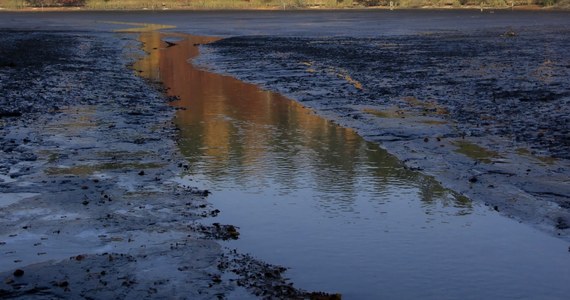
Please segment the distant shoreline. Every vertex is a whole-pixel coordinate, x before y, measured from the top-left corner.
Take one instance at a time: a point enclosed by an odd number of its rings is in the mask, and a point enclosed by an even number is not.
[[[299,8],[291,7],[286,8],[276,7],[258,7],[236,8],[211,8],[189,7],[164,7],[147,8],[143,7],[137,8],[112,8],[108,9],[84,7],[28,7],[15,9],[13,8],[6,8],[0,7],[0,12],[65,12],[88,11],[179,11],[334,11],[385,10],[390,10],[390,6],[354,7],[303,7]],[[503,11],[507,10],[522,11],[569,11],[570,8],[541,6],[535,5],[519,6],[510,7],[500,6],[485,6],[481,7],[477,6],[434,6],[412,7],[394,7],[393,10],[439,10],[443,11],[452,10],[499,10]]]

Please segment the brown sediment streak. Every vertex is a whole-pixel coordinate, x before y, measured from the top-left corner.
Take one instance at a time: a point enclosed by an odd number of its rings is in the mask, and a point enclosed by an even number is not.
[[[410,105],[410,106],[415,107],[419,107],[423,109],[427,112],[430,112],[430,114],[437,115],[446,115],[450,113],[445,108],[440,105],[438,105],[437,101],[422,101],[414,97],[403,97],[402,100]]]
[[[373,115],[380,118],[401,118],[406,116],[406,112],[395,107],[393,108],[392,108],[381,110],[369,108],[362,109],[362,112]]]
[[[547,156],[543,156],[537,155],[532,153],[529,149],[520,147],[522,148],[519,148],[515,149],[515,153],[521,156],[529,157],[539,161],[541,164],[546,165],[552,165],[559,161],[559,159],[553,157]]]
[[[362,90],[363,88],[362,84],[358,81],[354,79],[348,74],[344,72],[342,72],[337,75],[342,78],[349,83],[359,90]]]
[[[460,140],[452,143],[457,147],[456,152],[463,154],[478,161],[485,163],[492,163],[496,159],[502,158],[498,152],[490,150],[480,146],[467,141]]]
[[[165,29],[169,29],[176,28],[176,26],[160,24],[146,23],[125,22],[111,21],[106,21],[102,23],[121,25],[136,26],[131,28],[121,29],[115,30],[115,32],[132,32],[130,33],[144,32],[155,31]]]
[[[363,89],[363,84],[358,81],[354,79],[350,76],[346,70],[338,68],[330,67],[326,67],[326,71],[336,76],[341,79],[345,80],[348,83],[355,87],[356,89],[361,90]],[[316,73],[317,69],[313,61],[300,61],[299,64],[300,64],[307,67],[306,72],[311,73]]]
[[[160,168],[164,166],[163,164],[155,163],[141,163],[132,162],[128,163],[105,163],[90,165],[85,164],[69,167],[51,167],[46,169],[45,173],[49,175],[91,175],[95,173],[108,170],[131,169],[135,169],[139,170],[146,169],[156,169]]]
[[[363,89],[363,85],[358,81],[354,79],[349,75],[347,71],[341,68],[327,67],[327,71],[335,75],[339,78],[344,80],[348,83],[355,87],[356,89],[361,90]]]

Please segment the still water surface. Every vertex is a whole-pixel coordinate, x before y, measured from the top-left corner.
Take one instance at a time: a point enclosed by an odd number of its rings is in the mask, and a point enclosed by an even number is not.
[[[213,221],[240,226],[240,239],[225,244],[271,263],[291,267],[287,274],[299,288],[341,293],[345,299],[566,299],[570,292],[570,254],[566,243],[499,215],[490,209],[443,188],[431,178],[405,169],[400,162],[375,145],[365,141],[352,130],[340,127],[319,117],[296,102],[235,79],[195,69],[188,60],[198,55],[196,44],[207,43],[216,39],[175,34],[151,33],[141,33],[140,38],[150,55],[135,66],[144,76],[165,82],[170,94],[182,98],[174,104],[187,109],[177,111],[176,122],[181,130],[180,150],[189,161],[191,183],[214,192],[208,199],[223,212]],[[177,42],[176,46],[166,47],[164,39]]]
[[[482,13],[478,10],[397,10],[393,11],[383,10],[349,10],[268,11],[102,11],[50,12],[46,13],[32,12],[0,12],[0,28],[44,30],[71,30],[106,31],[116,29],[116,25],[105,23],[110,21],[163,24],[176,26],[175,31],[201,35],[227,36],[244,35],[311,36],[334,36],[373,37],[389,35],[402,35],[435,32],[454,32],[460,34],[467,31],[497,28],[515,28],[519,29],[547,27],[552,28],[567,28],[570,24],[570,13],[566,11],[547,10],[537,11],[512,11],[508,10],[486,11]]]

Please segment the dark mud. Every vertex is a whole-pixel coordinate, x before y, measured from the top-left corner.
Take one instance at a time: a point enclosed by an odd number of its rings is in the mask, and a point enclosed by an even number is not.
[[[409,168],[433,175],[448,187],[494,207],[506,215],[534,224],[556,235],[569,235],[564,225],[570,221],[569,157],[570,137],[570,56],[566,50],[570,48],[569,27],[508,27],[484,30],[427,32],[413,35],[370,38],[337,37],[333,38],[302,38],[261,36],[228,38],[202,47],[204,54],[195,61],[202,67],[276,90],[297,100],[335,122],[354,128],[368,140],[377,142],[404,161]]]
[[[250,293],[273,298],[310,297],[314,294],[295,289],[282,274],[286,269],[261,263],[253,258],[234,260],[231,270],[219,265],[229,266],[228,254],[215,240],[239,237],[238,228],[200,220],[221,213],[206,202],[207,192],[188,186],[189,179],[180,179],[189,166],[180,156],[175,141],[178,132],[172,122],[174,111],[160,87],[142,79],[127,67],[141,53],[133,35],[102,33],[9,31],[0,33],[0,133],[0,279],[0,298],[42,299],[172,298],[206,299],[232,297],[254,297]]]

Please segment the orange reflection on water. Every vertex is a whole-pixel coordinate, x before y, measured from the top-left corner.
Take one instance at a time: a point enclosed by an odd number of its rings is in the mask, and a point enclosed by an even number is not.
[[[389,187],[389,182],[403,182],[419,187],[421,199],[428,204],[438,198],[445,202],[447,191],[431,178],[405,169],[397,159],[376,146],[365,141],[352,130],[338,126],[318,116],[300,104],[275,93],[263,90],[252,84],[245,83],[234,78],[197,69],[189,61],[200,53],[197,45],[215,42],[217,38],[192,36],[180,34],[162,34],[155,32],[144,32],[139,36],[144,45],[143,50],[150,54],[133,67],[144,77],[161,82],[168,88],[168,95],[181,98],[174,105],[186,108],[177,112],[175,121],[180,129],[180,149],[191,165],[191,171],[206,174],[207,178],[226,182],[231,181],[240,185],[253,181],[261,182],[276,181],[282,188],[293,190],[305,184],[307,180],[326,193],[333,192],[338,201],[351,203],[359,191],[358,185],[363,175],[371,179],[372,189],[380,193]],[[451,197],[463,207],[468,201]],[[175,44],[163,42],[164,38],[176,39]],[[453,201],[448,205],[458,205]]]
[[[182,131],[183,138],[192,137],[194,145],[200,145],[202,154],[224,161],[230,154],[239,154],[244,164],[255,161],[264,156],[267,144],[260,146],[261,138],[275,147],[287,144],[283,139],[299,139],[298,135],[309,135],[316,138],[302,138],[305,142],[326,141],[333,137],[344,141],[360,139],[354,131],[336,126],[314,114],[307,108],[278,94],[262,90],[258,87],[227,76],[223,76],[194,68],[188,61],[199,54],[197,45],[213,42],[217,38],[207,37],[180,36],[183,40],[176,42],[175,46],[165,48],[167,44],[161,41],[161,33],[141,33],[141,40],[144,44],[144,50],[152,54],[134,66],[145,77],[160,81],[169,88],[168,93],[180,97],[181,101],[175,104],[189,108],[178,112],[177,119],[179,124],[194,124],[198,130]],[[349,146],[354,143],[344,143],[343,148],[336,148],[351,158],[354,149]],[[274,135],[287,132],[287,137]],[[276,132],[275,127],[283,129]],[[313,145],[313,147],[320,147],[323,145]]]

